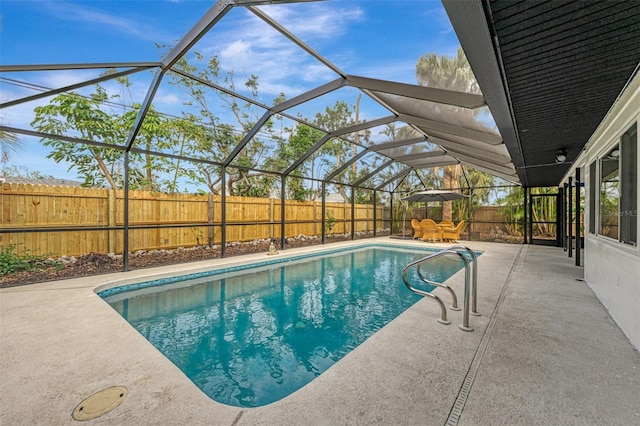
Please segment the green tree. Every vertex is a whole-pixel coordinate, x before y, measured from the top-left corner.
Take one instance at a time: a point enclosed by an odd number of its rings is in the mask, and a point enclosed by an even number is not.
[[[291,131],[288,140],[283,140],[278,149],[275,158],[270,159],[269,164],[274,168],[280,170],[284,170],[298,158],[308,151],[314,144],[324,136],[323,132],[304,124],[298,123]],[[302,178],[309,176],[313,169],[313,162],[310,164],[304,163],[291,173],[287,182],[287,194],[288,198],[296,200],[308,200],[312,198],[314,194],[313,188],[306,187]]]
[[[95,187],[107,186],[112,189],[122,188],[124,180],[123,169],[124,151],[116,146],[122,146],[138,115],[140,104],[128,105],[121,99],[122,110],[114,110],[112,100],[121,96],[117,94],[110,96],[102,86],[96,85],[95,92],[86,97],[75,92],[64,93],[53,98],[49,104],[35,108],[35,117],[31,124],[36,129],[42,132],[57,135],[74,137],[115,146],[113,148],[68,142],[52,138],[42,138],[43,145],[51,147],[51,152],[47,157],[57,162],[68,162],[84,180],[84,186]],[[173,170],[173,160],[146,154],[129,153],[129,184],[131,189],[138,189],[173,192],[175,188],[165,187],[157,178]],[[168,117],[160,114],[151,105],[142,123],[136,142],[146,151],[163,150],[171,145]],[[118,81],[122,87],[128,87],[128,82],[125,78]]]
[[[532,198],[531,212],[532,216],[531,219],[534,223],[534,235],[546,237],[554,235],[555,224],[557,211],[556,202],[556,197],[551,195],[555,195],[557,191],[557,188],[547,187],[542,188],[531,188],[530,190],[532,195],[548,195],[541,197],[536,197]],[[545,222],[553,222],[551,223],[543,223]]]
[[[37,170],[31,170],[26,165],[3,165],[2,169],[0,169],[0,175],[6,176],[26,178],[35,180],[38,179],[54,179],[55,177],[51,175],[46,175]]]
[[[357,154],[357,144],[348,141],[342,138],[331,138],[319,149],[320,163],[320,167],[325,171],[325,176],[342,166],[344,163]],[[326,107],[324,112],[317,113],[314,118],[313,123],[328,132],[332,132],[337,130],[355,125],[362,121],[356,118],[356,111],[357,107],[351,108],[345,101],[341,100],[335,103],[332,107]],[[370,167],[358,168],[354,165],[343,172],[338,178],[343,182],[348,183],[354,182],[359,177],[366,175],[369,171]],[[366,146],[370,144],[370,131],[362,131],[352,135],[354,142],[357,140],[358,144]],[[337,191],[346,199],[350,199],[350,195],[346,190],[346,185],[336,185]],[[375,163],[371,167],[376,167]]]
[[[505,195],[498,200],[500,206],[499,213],[502,217],[505,225],[510,235],[521,236],[523,235],[524,206],[524,192],[522,187],[518,186],[514,186],[512,187],[508,187]]]
[[[491,197],[494,192],[491,187],[494,182],[493,176],[485,172],[475,169],[466,167],[463,174],[459,177],[459,188],[463,188],[462,193],[470,197],[463,199],[452,201],[452,217],[457,221],[470,219],[470,215],[474,208],[481,205],[485,205],[490,201]]]
[[[173,145],[168,118],[158,113],[153,106],[150,106],[146,114],[136,138],[136,145],[141,147],[147,152],[142,155],[142,168],[144,176],[138,185],[142,190],[151,191],[158,191],[175,192],[176,188],[172,187],[166,188],[158,182],[156,180],[158,176],[171,172],[173,160],[158,156],[152,156],[148,151],[158,150],[160,151]],[[124,130],[131,129],[136,121],[141,104],[134,104],[132,108],[117,119],[118,123]]]
[[[226,159],[242,139],[243,135],[250,131],[259,119],[258,112],[250,102],[240,103],[239,98],[218,90],[211,89],[206,85],[177,73],[171,73],[171,83],[185,92],[191,98],[187,105],[197,108],[198,114],[183,113],[183,118],[203,128],[199,131],[192,127],[187,134],[189,150],[198,154],[197,157],[220,162]],[[269,196],[270,191],[276,181],[276,176],[271,174],[247,170],[251,168],[258,168],[268,148],[262,137],[273,135],[273,121],[269,120],[261,129],[259,133],[238,154],[233,163],[239,168],[229,167],[227,171],[227,192],[232,195],[257,196]],[[195,52],[191,63],[185,56],[175,64],[176,68],[205,80],[233,91],[237,90],[234,72],[222,72],[217,56],[213,56],[207,60],[204,55]],[[209,165],[201,166],[188,175],[197,183],[206,183],[212,193],[220,193],[221,176],[219,168]],[[211,93],[217,97],[234,118],[235,123],[224,122],[217,116],[209,105]],[[257,76],[251,75],[244,81],[244,85],[249,91],[252,98],[257,100],[259,84]]]
[[[95,92],[87,97],[81,95],[75,92],[64,93],[53,98],[49,104],[35,108],[35,117],[31,124],[38,131],[55,135],[72,136],[78,136],[83,139],[115,145],[125,138],[122,127],[113,115],[103,110],[103,104],[109,99],[105,89],[98,85]],[[53,148],[51,152],[47,157],[57,162],[65,161],[71,164],[70,169],[77,169],[79,175],[83,177],[85,186],[102,186],[106,183],[110,188],[115,189],[119,187],[122,181],[121,167],[123,155],[122,151],[110,148],[68,142],[50,138],[42,138],[43,145]]]

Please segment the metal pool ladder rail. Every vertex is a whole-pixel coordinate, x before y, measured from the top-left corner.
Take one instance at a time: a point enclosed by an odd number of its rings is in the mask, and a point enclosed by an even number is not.
[[[410,284],[407,278],[408,271],[416,265],[418,275],[423,282],[435,286],[447,289],[452,294],[452,310],[460,310],[457,306],[457,298],[454,290],[445,284],[432,281],[427,279],[422,272],[421,266],[430,260],[445,256],[454,256],[461,260],[465,269],[464,301],[463,316],[463,322],[459,327],[465,331],[474,331],[469,323],[470,305],[471,298],[471,310],[473,315],[480,315],[477,311],[477,256],[472,250],[465,246],[459,245],[455,245],[423,258],[410,263],[403,270],[403,280],[407,288],[411,291],[422,296],[431,298],[437,302],[441,309],[441,318],[436,321],[442,324],[451,324],[447,317],[446,308],[442,300],[437,296],[427,292],[417,289]],[[471,261],[461,253],[455,250],[458,249],[464,250],[471,254]]]

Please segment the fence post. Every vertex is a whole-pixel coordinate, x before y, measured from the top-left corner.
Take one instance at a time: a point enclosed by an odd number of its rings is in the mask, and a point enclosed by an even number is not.
[[[326,212],[326,193],[325,195],[326,186],[325,181],[322,181],[322,187],[321,185],[322,190],[321,203],[321,215],[322,219],[321,226],[321,233],[322,231],[321,238],[322,244],[325,244],[326,236],[325,224],[326,224],[325,218]]]
[[[469,220],[468,229],[469,229],[468,234],[469,241],[472,241],[473,235],[473,211],[474,213],[473,206],[473,188],[469,188],[468,209],[468,222]]]
[[[374,239],[377,235],[377,207],[376,203],[377,199],[376,194],[377,196],[376,190],[373,190],[373,233]]]
[[[209,192],[208,196],[207,205],[208,210],[207,214],[208,218],[208,245],[211,249],[214,244],[214,229],[213,225],[214,219],[214,206],[213,193]]]
[[[129,152],[128,150],[124,152],[124,191],[123,195],[124,211],[123,236],[123,271],[127,272],[129,269],[129,203]]]
[[[270,228],[269,237],[270,243],[273,238],[274,236],[274,223],[273,225],[274,219],[274,199],[270,197],[270,210],[269,214]]]
[[[352,186],[351,189],[350,199],[351,203],[351,240],[355,240],[355,187]]]
[[[226,198],[226,167],[222,165],[221,170],[221,232],[221,257],[224,258],[226,254]]]
[[[312,200],[313,218],[313,235],[317,236],[318,235],[317,228],[317,222],[316,224],[317,218],[317,202],[314,198],[314,200]]]
[[[286,234],[286,224],[285,226],[286,218],[286,175],[281,175],[281,185],[280,204],[281,208],[280,227],[280,243],[281,249],[285,250]]]
[[[108,227],[111,228],[115,228],[116,224],[116,190],[112,188],[108,190]],[[115,245],[115,229],[110,229],[108,232],[108,253],[115,253],[116,250]]]

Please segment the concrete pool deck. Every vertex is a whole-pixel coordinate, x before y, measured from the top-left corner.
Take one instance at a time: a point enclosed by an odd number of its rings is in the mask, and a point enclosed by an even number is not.
[[[114,410],[84,424],[127,425],[442,425],[538,424],[613,425],[640,424],[640,356],[581,277],[582,272],[561,248],[472,242],[462,242],[472,248],[486,251],[479,259],[478,317],[470,317],[474,332],[460,331],[461,312],[448,311],[452,325],[438,324],[439,308],[432,300],[421,300],[304,388],[268,406],[248,409],[226,406],[211,400],[94,292],[96,288],[248,262],[263,261],[266,255],[260,254],[0,289],[0,425],[40,424],[45,425],[82,424],[72,418],[73,409],[87,397],[110,386],[125,386],[129,393],[124,402]],[[280,257],[372,242],[424,245],[426,243],[379,238],[375,239],[287,250],[280,253]],[[448,281],[462,302],[463,273],[458,273]],[[448,302],[450,296],[439,288],[435,292]],[[450,244],[426,244],[443,249]]]

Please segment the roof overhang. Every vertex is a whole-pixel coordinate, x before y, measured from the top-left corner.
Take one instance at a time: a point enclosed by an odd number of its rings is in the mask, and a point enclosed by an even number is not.
[[[508,150],[520,181],[525,186],[557,186],[632,76],[640,60],[640,2],[605,2],[592,0],[579,2],[549,2],[496,0],[491,2],[476,0],[471,1],[443,0],[444,5]],[[555,164],[555,155],[561,148],[567,151],[567,161],[560,164]]]

